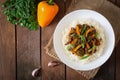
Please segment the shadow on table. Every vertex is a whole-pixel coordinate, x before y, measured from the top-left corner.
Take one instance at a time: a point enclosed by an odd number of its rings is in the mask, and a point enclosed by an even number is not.
[[[120,45],[119,47],[120,43],[120,40],[118,44],[116,47],[115,47],[113,52],[111,56],[107,62],[102,66],[101,67],[99,71],[95,77],[93,77],[95,78],[91,80],[119,80],[115,78],[117,77],[118,78],[119,77],[120,79],[120,77],[116,75],[120,73],[120,71],[116,68],[119,68],[120,66],[119,62],[120,60],[120,53],[119,55],[120,49]]]

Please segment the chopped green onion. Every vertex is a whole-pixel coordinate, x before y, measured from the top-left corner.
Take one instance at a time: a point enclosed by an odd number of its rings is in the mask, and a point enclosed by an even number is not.
[[[82,54],[81,50],[78,50],[78,53],[81,54]]]
[[[90,52],[92,51],[92,48],[91,48],[87,51]]]
[[[95,36],[95,38],[98,38],[98,33],[96,31]]]
[[[74,33],[69,36],[73,37],[77,34]]]
[[[91,48],[95,49],[97,47],[95,45]]]
[[[84,34],[87,29],[86,25],[83,25],[83,27],[81,31],[81,34]]]
[[[87,42],[90,42],[90,39],[88,39]]]
[[[82,41],[82,43],[86,41],[86,40],[85,36],[81,35],[79,37]]]
[[[88,50],[88,52],[92,52],[91,51],[96,48],[95,44],[93,47]]]
[[[89,55],[85,55],[80,59],[85,59],[89,57]]]
[[[81,44],[82,46],[83,49],[85,47],[84,44],[84,43]]]
[[[79,37],[81,40],[81,44],[83,49],[85,47],[84,44],[86,40],[85,36],[81,35]]]
[[[69,50],[73,47],[70,45],[69,45],[67,46],[67,50]]]

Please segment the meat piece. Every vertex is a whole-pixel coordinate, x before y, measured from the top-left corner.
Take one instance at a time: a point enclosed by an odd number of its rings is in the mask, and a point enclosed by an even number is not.
[[[101,45],[100,44],[100,39],[96,39],[95,44],[97,46]]]
[[[70,33],[69,31],[69,35],[74,34],[72,33],[76,33],[76,32],[75,28],[71,28]]]

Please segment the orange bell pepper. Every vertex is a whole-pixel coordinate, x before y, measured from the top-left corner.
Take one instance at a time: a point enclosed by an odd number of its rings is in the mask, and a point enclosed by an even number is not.
[[[93,28],[91,28],[87,30],[86,33],[86,37],[89,35],[87,34],[95,29]]]
[[[58,5],[51,0],[47,1],[43,1],[38,4],[37,15],[38,20],[38,24],[42,27],[45,27],[49,25],[56,15],[58,13],[59,9]]]
[[[79,37],[81,31],[78,25],[76,27],[76,32]]]

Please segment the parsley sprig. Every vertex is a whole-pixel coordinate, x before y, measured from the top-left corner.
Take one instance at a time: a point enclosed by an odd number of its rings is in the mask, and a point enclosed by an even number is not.
[[[37,16],[36,14],[37,10],[37,3],[35,3],[35,0],[9,0],[7,1],[6,2],[2,4],[3,9],[4,7],[3,12],[6,16],[7,14],[7,20],[13,24],[15,25],[20,24],[20,25],[22,28],[25,27],[29,29],[30,30],[37,30],[38,28],[37,18],[36,20]]]

